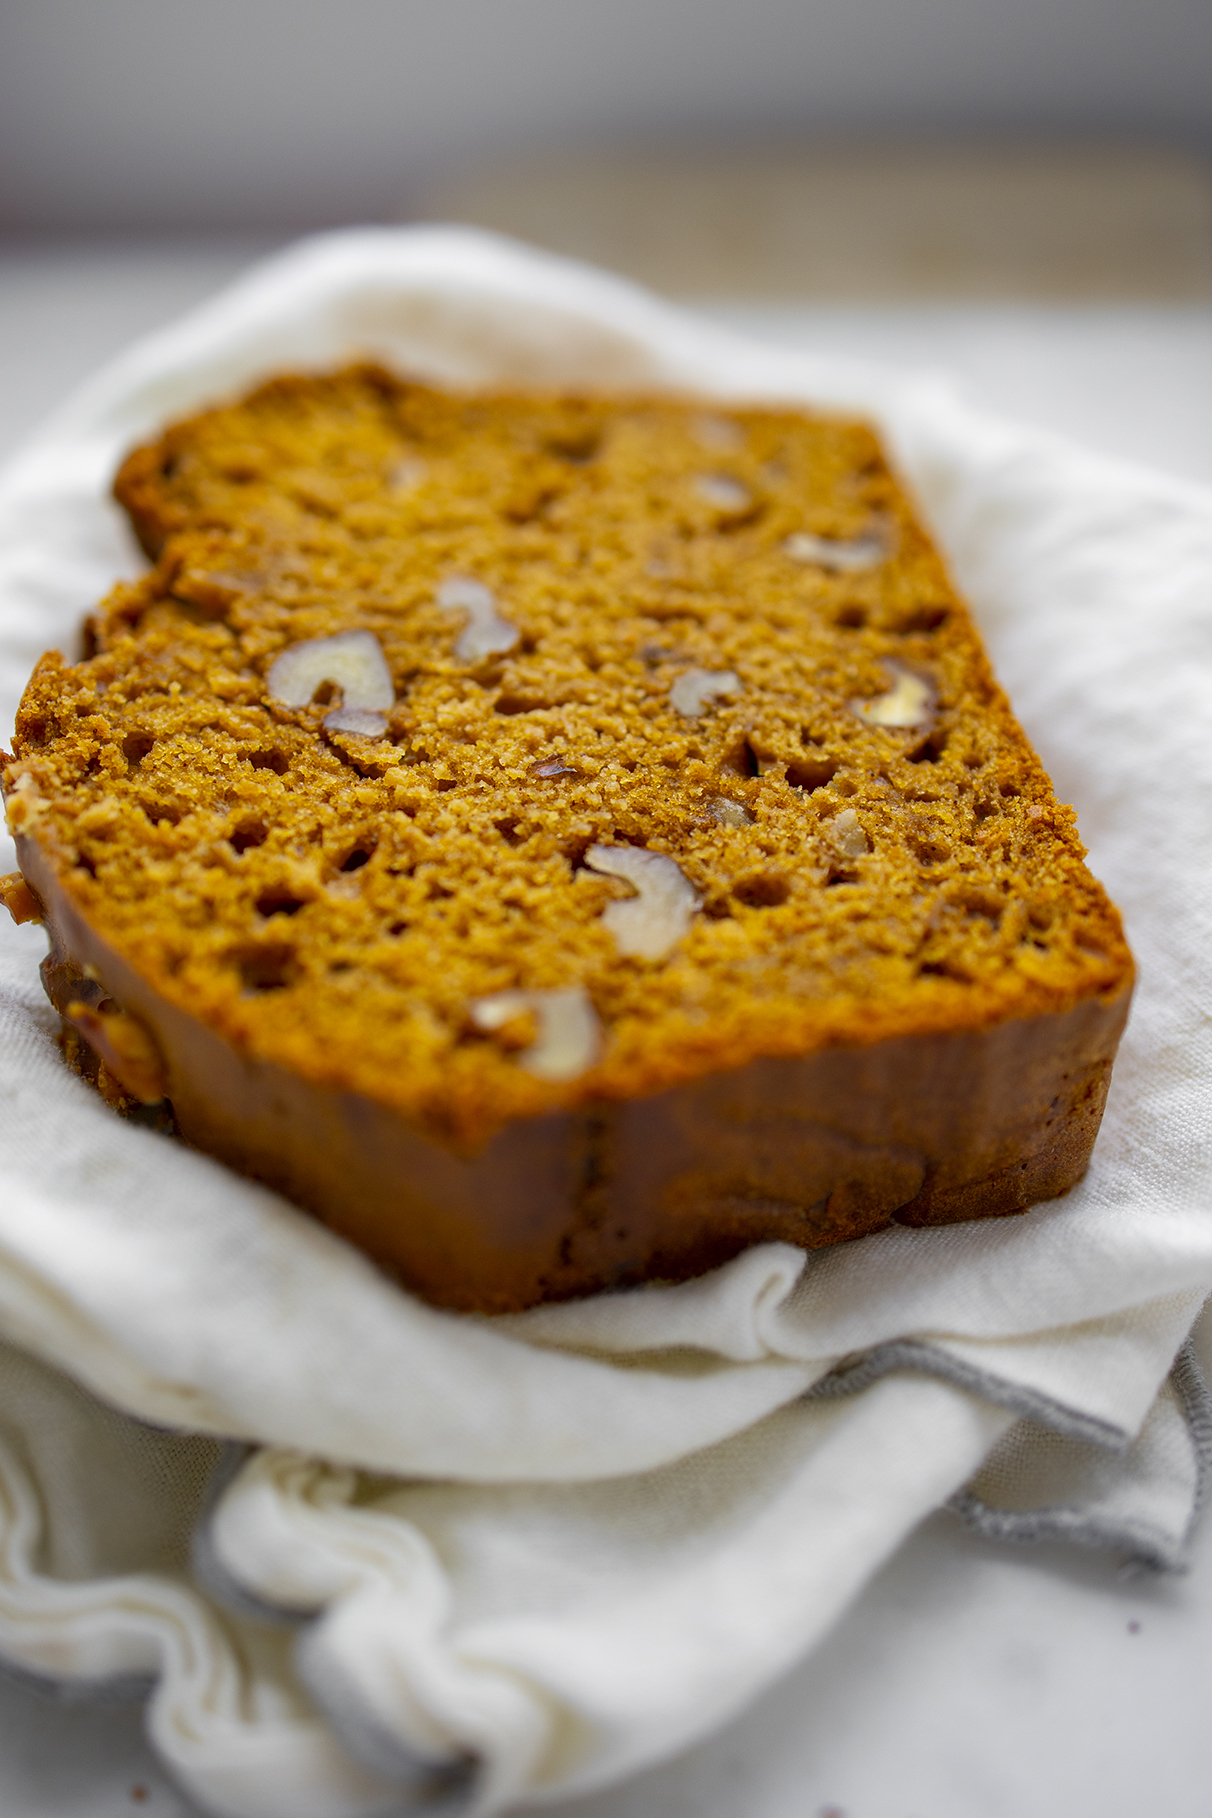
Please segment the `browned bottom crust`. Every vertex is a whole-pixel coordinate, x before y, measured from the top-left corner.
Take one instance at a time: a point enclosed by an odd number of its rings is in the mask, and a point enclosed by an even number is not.
[[[90,1033],[78,1007],[112,999],[149,1034],[163,1064],[163,1086],[184,1139],[279,1190],[370,1253],[407,1286],[442,1307],[495,1314],[653,1279],[681,1280],[715,1267],[754,1243],[777,1240],[816,1249],[899,1224],[921,1226],[1014,1213],[1068,1190],[1083,1175],[1098,1129],[1132,985],[1085,998],[1067,1011],[1003,1021],[981,1030],[829,1048],[803,1057],[763,1059],[653,1096],[514,1124],[471,1155],[443,1149],[364,1096],[322,1090],[286,1070],[248,1057],[197,1019],[166,1002],[94,931],[61,887],[35,841],[18,838],[21,869],[43,905],[53,947],[42,973],[53,1002]],[[107,1051],[102,1059],[121,1069],[124,1055]]]

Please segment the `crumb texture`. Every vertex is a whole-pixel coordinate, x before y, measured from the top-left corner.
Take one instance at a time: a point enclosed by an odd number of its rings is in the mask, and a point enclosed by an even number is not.
[[[284,378],[181,425],[127,459],[116,486],[155,568],[111,594],[90,622],[84,661],[45,656],[24,695],[7,783],[13,825],[38,840],[87,920],[165,997],[247,1051],[322,1086],[366,1094],[445,1142],[476,1144],[515,1118],[649,1093],[753,1060],[909,1034],[974,1030],[1118,990],[1131,970],[1116,914],[1086,868],[1076,830],[998,689],[969,617],[867,427],[767,408],[717,412],[672,400],[444,394],[362,367],[323,378]]]

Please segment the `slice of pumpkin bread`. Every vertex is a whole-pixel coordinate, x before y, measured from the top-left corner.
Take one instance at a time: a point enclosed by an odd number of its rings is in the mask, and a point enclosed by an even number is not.
[[[155,568],[101,604],[81,663],[46,655],[25,692],[5,786],[25,878],[53,927],[47,986],[116,1093],[171,1103],[184,1136],[290,1193],[439,1303],[490,1310],[708,1267],[758,1239],[821,1245],[880,1227],[1014,1211],[1073,1184],[1089,1156],[1127,1003],[1132,969],[1116,913],[1085,867],[1078,835],[997,686],[969,617],[867,427],[775,408],[730,409],[655,398],[451,395],[358,367],[323,378],[287,377],[175,427],[125,461],[115,487]]]

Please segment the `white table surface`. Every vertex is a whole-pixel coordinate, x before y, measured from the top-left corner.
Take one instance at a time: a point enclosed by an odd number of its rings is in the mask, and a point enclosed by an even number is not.
[[[1181,1578],[1123,1577],[1114,1559],[1051,1545],[1018,1549],[983,1542],[946,1513],[931,1517],[877,1578],[819,1650],[725,1730],[679,1759],[616,1790],[545,1810],[554,1818],[1205,1818],[1212,1809],[1212,1726],[1205,1687],[1212,1661],[1212,1521],[1204,1524],[1191,1573]],[[711,313],[770,339],[952,373],[974,402],[1066,432],[1101,450],[1212,485],[1212,309],[1193,307],[765,308],[715,305]],[[166,246],[0,247],[0,459],[76,382],[131,339],[210,293],[259,248],[246,242]],[[145,1749],[137,1708],[60,1705],[0,1679],[0,1818],[110,1818],[133,1813],[185,1818],[193,1811]],[[1212,1362],[1212,1331],[1205,1317],[1201,1346]]]

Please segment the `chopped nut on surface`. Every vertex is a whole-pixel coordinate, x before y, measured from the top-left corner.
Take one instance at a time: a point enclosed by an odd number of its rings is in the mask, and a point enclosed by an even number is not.
[[[15,923],[37,922],[42,920],[41,908],[20,871],[0,876],[0,903],[7,909]]]
[[[404,493],[412,490],[423,482],[427,476],[428,470],[426,462],[418,456],[405,456],[399,460],[387,475],[387,485],[394,493]]]
[[[721,824],[735,828],[744,828],[753,824],[753,815],[744,805],[725,797],[718,797],[707,805],[712,818]]]
[[[540,779],[548,779],[566,775],[577,775],[575,768],[568,765],[557,757],[534,762],[529,768],[530,775]]]
[[[856,858],[864,855],[870,850],[869,841],[854,809],[846,809],[836,816],[829,830],[830,843],[839,855],[849,858]]]
[[[364,708],[343,706],[325,716],[323,724],[328,731],[339,731],[374,739],[382,738],[386,728],[384,715]]]
[[[28,770],[21,770],[14,775],[10,770],[7,775],[14,777],[10,784],[6,780],[5,813],[8,826],[15,833],[24,826],[40,811],[42,803],[41,793],[35,779]]]
[[[454,655],[460,662],[477,662],[490,654],[502,654],[515,646],[520,636],[517,628],[499,616],[496,610],[496,597],[489,588],[469,577],[454,575],[441,584],[436,597],[437,605],[444,611],[465,611],[468,622],[454,645]]]
[[[873,570],[886,560],[890,552],[885,536],[877,532],[871,532],[861,538],[851,541],[825,537],[806,532],[796,532],[783,542],[783,550],[792,560],[805,565],[819,566],[838,573],[858,573]]]
[[[700,897],[674,860],[665,855],[634,846],[611,847],[595,845],[585,853],[585,864],[597,873],[622,879],[636,888],[637,897],[607,904],[601,919],[612,935],[620,954],[652,960],[667,959],[687,932],[699,907]]]
[[[892,685],[886,693],[869,699],[852,699],[849,704],[852,710],[867,723],[886,728],[916,728],[929,726],[934,716],[934,689],[924,678],[896,663],[890,661],[885,666],[892,679]]]
[[[729,475],[710,474],[697,476],[695,483],[696,491],[704,501],[721,513],[732,515],[748,511],[752,503],[752,497],[748,489],[739,481]]]
[[[108,1008],[95,1009],[79,1001],[71,1001],[64,1012],[126,1092],[141,1103],[150,1105],[161,1102],[165,1096],[166,1080],[164,1061],[153,1038],[140,1021],[110,1003]]]
[[[683,717],[691,718],[700,717],[711,703],[740,693],[743,686],[737,675],[732,671],[712,672],[696,667],[685,671],[673,684],[670,691],[670,702]]]
[[[269,696],[295,708],[309,705],[318,689],[325,683],[342,688],[342,704],[325,716],[323,724],[327,729],[351,732],[374,738],[382,737],[387,730],[385,715],[394,704],[395,696],[391,676],[377,638],[366,630],[354,630],[291,645],[276,658],[267,675]]]
[[[551,990],[509,990],[475,1000],[470,1007],[473,1022],[484,1032],[497,1031],[524,1014],[533,1014],[538,1025],[538,1039],[519,1056],[519,1065],[534,1076],[555,1084],[576,1078],[593,1064],[601,1050],[601,1027],[592,1003],[583,985]]]

